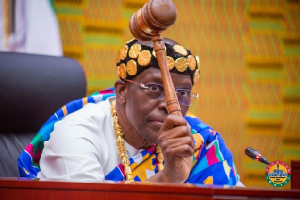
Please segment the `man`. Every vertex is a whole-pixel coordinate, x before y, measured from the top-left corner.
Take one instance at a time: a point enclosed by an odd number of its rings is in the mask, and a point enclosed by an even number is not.
[[[172,40],[164,40],[166,48],[168,65],[181,109],[182,117],[168,114],[162,83],[161,75],[158,65],[152,42],[141,42],[136,39],[128,42],[119,52],[117,62],[118,73],[121,79],[116,81],[114,89],[104,91],[105,94],[96,95],[67,105],[53,115],[38,133],[31,146],[26,148],[27,152],[21,154],[18,162],[21,176],[62,179],[81,181],[103,181],[107,180],[132,182],[137,181],[181,183],[185,182],[206,184],[229,185],[235,185],[240,181],[233,163],[232,155],[225,145],[219,134],[214,131],[195,117],[186,116],[191,102],[198,95],[191,92],[194,83],[197,79],[199,74],[199,64],[189,51]],[[38,154],[38,149],[43,149],[40,160]],[[88,103],[80,109],[76,108],[84,103]],[[28,154],[34,162],[29,163]]]

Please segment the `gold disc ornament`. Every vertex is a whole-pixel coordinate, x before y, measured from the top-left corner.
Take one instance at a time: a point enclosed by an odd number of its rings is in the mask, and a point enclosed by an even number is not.
[[[126,45],[124,45],[120,51],[121,51],[120,54],[120,59],[124,60],[126,58],[128,50],[128,46]]]
[[[193,77],[193,81],[194,83],[199,79],[200,75],[200,71],[201,70],[197,69],[196,70]]]
[[[174,45],[173,50],[174,48],[174,51],[185,56],[187,55],[187,50],[183,47],[180,45]]]
[[[131,47],[129,51],[129,57],[133,58],[137,58],[137,57],[141,51],[141,45],[139,44],[135,44],[132,46]]]
[[[195,60],[194,56],[190,55],[188,56],[189,66],[190,70],[193,70],[191,71],[195,70],[196,66],[196,58]]]
[[[200,61],[199,56],[195,56],[195,57],[197,61],[197,67],[199,70],[200,72]]]
[[[126,65],[126,69],[128,74],[132,76],[135,75],[136,75],[137,71],[137,65],[135,61],[131,59],[131,60],[128,61]]]
[[[118,66],[118,72],[119,76],[123,79],[125,79],[127,75],[126,72],[126,68],[125,64],[121,63],[123,64],[120,64],[119,68]]]
[[[166,56],[167,65],[169,70],[172,70],[174,68],[175,64],[175,62],[173,58],[169,56]]]
[[[175,65],[176,69],[180,72],[184,72],[187,68],[189,64],[189,63],[186,58],[182,57],[177,59],[176,58]]]
[[[144,66],[146,66],[150,63],[151,59],[151,55],[150,51],[146,50],[143,50],[138,56],[138,61],[139,65]]]

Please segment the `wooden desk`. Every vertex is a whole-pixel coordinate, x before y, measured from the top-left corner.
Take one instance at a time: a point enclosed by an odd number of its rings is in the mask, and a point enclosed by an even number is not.
[[[89,199],[111,199],[150,200],[164,199],[169,200],[208,199],[272,199],[276,198],[291,199],[300,199],[300,190],[282,190],[275,188],[271,190],[269,189],[255,189],[247,188],[223,189],[214,187],[206,188],[191,185],[177,184],[147,184],[143,183],[135,184],[127,184],[121,183],[117,184],[111,183],[78,183],[56,182],[32,181],[9,179],[1,179],[0,180],[0,199],[20,199],[24,200],[28,199],[32,200],[37,199],[42,199],[57,200],[62,199],[66,200]]]
[[[291,163],[291,188],[294,189],[300,189],[300,161],[298,161],[292,160]]]

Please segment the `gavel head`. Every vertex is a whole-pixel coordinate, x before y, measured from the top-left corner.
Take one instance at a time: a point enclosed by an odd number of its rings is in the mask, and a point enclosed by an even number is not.
[[[133,36],[139,40],[144,41],[148,41],[152,39],[152,35],[156,35],[166,29],[175,22],[177,16],[177,12],[176,8],[174,4],[171,0],[151,0],[147,3],[132,16],[130,20],[129,27],[131,32]]]

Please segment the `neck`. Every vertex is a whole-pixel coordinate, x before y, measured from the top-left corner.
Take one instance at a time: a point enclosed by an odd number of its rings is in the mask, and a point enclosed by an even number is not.
[[[136,130],[132,125],[127,118],[124,105],[119,104],[117,100],[116,104],[116,108],[117,114],[119,121],[119,123],[122,129],[123,135],[124,140],[135,148],[138,149],[146,149],[149,147],[154,145],[154,144],[145,140]]]

